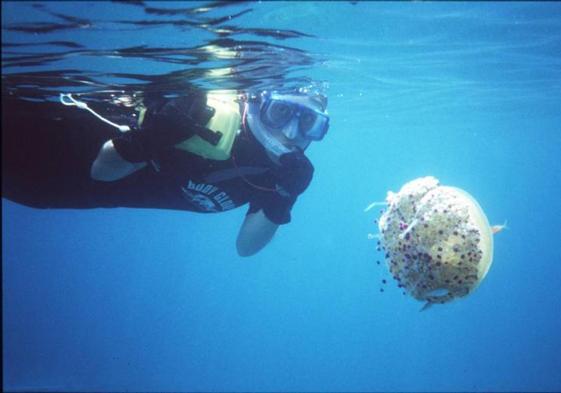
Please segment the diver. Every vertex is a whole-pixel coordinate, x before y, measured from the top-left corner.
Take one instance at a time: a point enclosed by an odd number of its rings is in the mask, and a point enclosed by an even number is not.
[[[125,113],[93,102],[86,103],[68,94],[60,94],[60,102],[38,102],[16,98],[3,90],[2,111],[2,197],[26,206],[43,209],[56,208],[84,209],[117,207],[163,209],[209,213],[226,211],[249,203],[249,207],[236,241],[237,254],[244,256],[254,255],[269,243],[279,226],[290,222],[292,206],[312,181],[314,167],[304,153],[311,142],[322,140],[328,130],[327,97],[320,92],[302,89],[238,93],[212,92],[190,92],[183,96],[168,98],[145,95],[141,103]]]

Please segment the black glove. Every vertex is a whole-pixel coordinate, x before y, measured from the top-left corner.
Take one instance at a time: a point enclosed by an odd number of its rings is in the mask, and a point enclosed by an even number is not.
[[[312,164],[306,156],[300,151],[287,153],[282,155],[279,159],[281,166],[275,169],[273,173],[276,178],[276,184],[278,193],[283,196],[294,198],[303,193],[310,183],[313,176],[314,168]]]
[[[153,107],[148,109],[141,127],[125,133],[113,139],[113,143],[118,153],[126,160],[130,162],[142,162],[155,158],[159,153],[192,136],[196,133],[196,127],[201,127],[209,121],[213,114],[206,105],[206,95],[202,93],[177,98],[168,101],[159,106]]]

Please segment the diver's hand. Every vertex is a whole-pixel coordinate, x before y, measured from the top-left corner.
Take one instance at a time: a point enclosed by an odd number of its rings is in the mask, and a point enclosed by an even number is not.
[[[196,131],[195,127],[206,124],[212,115],[206,109],[206,98],[204,94],[198,94],[172,99],[157,107],[148,109],[141,127],[125,133],[113,139],[114,146],[119,154],[126,160],[130,162],[143,162],[154,158],[161,152],[194,135]]]
[[[276,179],[277,192],[283,196],[296,198],[299,195],[304,192],[310,183],[313,176],[314,168],[309,159],[300,151],[283,154],[279,159],[280,167],[276,168],[274,172]]]

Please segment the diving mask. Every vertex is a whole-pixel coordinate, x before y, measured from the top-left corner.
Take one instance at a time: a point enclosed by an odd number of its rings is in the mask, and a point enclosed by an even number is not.
[[[329,125],[329,117],[325,111],[326,99],[322,96],[315,96],[299,91],[295,93],[262,92],[260,95],[250,96],[246,104],[247,122],[252,133],[268,152],[277,158],[284,154],[296,151],[304,151],[312,141],[321,140],[327,132]]]
[[[280,96],[273,95],[266,98],[262,104],[260,114],[261,122],[266,126],[274,130],[282,130],[283,134],[289,139],[294,139],[298,135],[307,140],[316,141],[323,139],[329,127],[329,116],[325,113],[296,102],[285,99]]]

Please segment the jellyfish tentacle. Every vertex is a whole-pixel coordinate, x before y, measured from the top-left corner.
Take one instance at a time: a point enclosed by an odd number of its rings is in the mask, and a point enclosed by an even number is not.
[[[384,201],[385,202],[375,201],[377,202],[373,202],[367,206],[364,210],[364,212],[367,212],[374,208],[374,207],[379,206],[385,206],[388,204]]]
[[[493,225],[491,228],[492,233],[495,234],[496,234],[506,229],[510,229],[509,228],[507,225],[507,220],[505,220],[503,224],[497,225]]]

